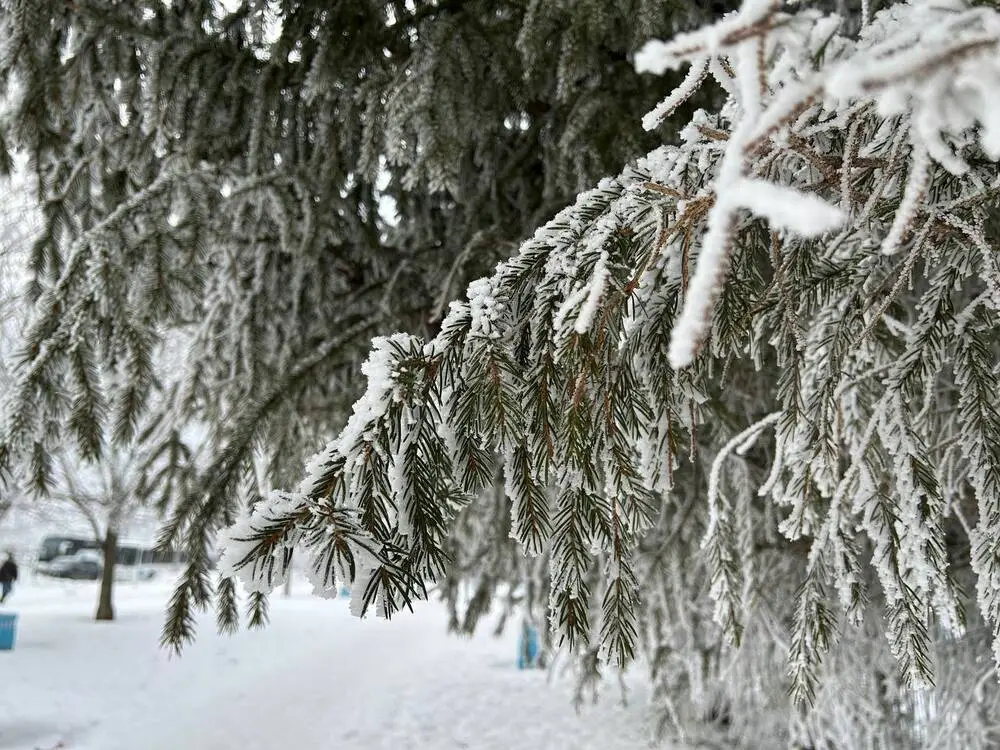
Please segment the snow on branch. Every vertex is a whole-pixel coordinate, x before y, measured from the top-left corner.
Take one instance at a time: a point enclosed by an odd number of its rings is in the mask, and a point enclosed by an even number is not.
[[[955,150],[970,129],[979,128],[981,146],[989,158],[998,158],[1000,111],[988,104],[1000,89],[998,14],[988,9],[966,9],[958,2],[939,4],[916,0],[880,14],[853,50],[847,47],[841,55],[817,67],[809,63],[817,44],[830,45],[825,26],[809,13],[789,16],[777,12],[777,4],[746,1],[740,11],[709,27],[666,43],[650,42],[636,56],[637,70],[661,73],[688,60],[692,68],[678,89],[647,116],[650,126],[688,97],[703,78],[707,58],[718,56],[733,65],[738,97],[730,102],[731,129],[721,165],[711,185],[716,195],[684,310],[675,326],[670,361],[675,368],[689,367],[708,334],[713,310],[728,272],[735,209],[746,208],[770,221],[774,227],[810,236],[834,229],[844,220],[839,211],[814,195],[795,197],[796,188],[769,187],[766,181],[741,179],[766,137],[776,137],[779,130],[794,131],[794,121],[815,107],[820,91],[844,110],[862,101],[873,101],[883,117],[902,115],[913,140],[913,165],[905,196],[883,245],[883,253],[894,254],[912,223],[917,204],[926,188],[929,157],[958,176],[968,167]],[[769,75],[761,66],[768,45],[780,48],[783,64]],[[803,27],[822,26],[824,34],[805,33]]]

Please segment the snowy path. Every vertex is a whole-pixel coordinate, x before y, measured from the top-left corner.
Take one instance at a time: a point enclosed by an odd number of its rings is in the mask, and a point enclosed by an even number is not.
[[[610,687],[600,705],[585,707],[578,717],[569,702],[569,684],[546,682],[546,674],[513,669],[513,634],[498,640],[484,634],[468,641],[445,636],[443,612],[433,604],[390,623],[349,618],[345,603],[293,597],[274,601],[271,626],[265,631],[220,638],[206,620],[197,643],[179,659],[170,659],[156,647],[164,590],[138,586],[122,589],[119,604],[120,621],[110,625],[89,622],[92,588],[86,585],[23,592],[19,638],[14,652],[0,652],[0,750],[49,750],[60,745],[67,750],[346,750],[518,750],[633,750],[649,747],[644,692],[634,690],[629,707],[623,707]]]

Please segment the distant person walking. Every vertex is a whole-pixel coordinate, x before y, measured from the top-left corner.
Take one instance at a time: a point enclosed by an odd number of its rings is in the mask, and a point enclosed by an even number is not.
[[[0,604],[4,604],[8,597],[18,576],[18,568],[13,558],[12,554],[8,553],[2,565],[0,565]]]

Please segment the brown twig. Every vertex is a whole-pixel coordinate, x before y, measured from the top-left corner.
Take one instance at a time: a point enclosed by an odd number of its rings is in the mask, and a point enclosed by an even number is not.
[[[679,200],[683,200],[684,196],[681,192],[673,188],[652,181],[648,181],[641,184],[641,188],[654,192],[669,196]]]
[[[862,79],[859,83],[864,92],[870,93],[897,82],[915,78],[919,79],[933,72],[943,65],[949,64],[953,65],[961,59],[981,50],[995,48],[1000,41],[994,36],[986,38],[981,38],[958,44],[936,56],[926,60],[916,67],[909,70],[905,69],[883,78],[874,77]]]

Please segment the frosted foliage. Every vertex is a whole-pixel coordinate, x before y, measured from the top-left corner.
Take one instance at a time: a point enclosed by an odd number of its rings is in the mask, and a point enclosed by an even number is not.
[[[805,237],[818,236],[837,228],[842,224],[845,218],[840,210],[813,196],[760,180],[742,180],[732,187],[733,203],[767,220],[772,228],[779,230],[784,229]]]
[[[492,285],[488,279],[479,279],[470,284],[468,290],[469,309],[471,316],[471,322],[470,333],[488,338],[496,338],[500,333],[495,327],[495,323],[503,315],[503,304],[496,299]]]
[[[1000,431],[996,291],[997,114],[1000,14],[988,7],[914,0],[877,12],[854,37],[840,33],[840,19],[798,6],[753,1],[709,27],[642,47],[634,64],[654,74],[691,66],[682,82],[643,122],[650,129],[712,80],[725,92],[719,107],[697,111],[675,144],[661,146],[555,215],[489,276],[469,285],[466,302],[452,303],[435,338],[379,340],[367,364],[368,386],[340,440],[320,459],[282,517],[266,503],[240,522],[240,573],[264,585],[272,574],[258,564],[289,541],[335,569],[353,569],[355,610],[391,615],[445,573],[446,542],[455,537],[459,565],[479,550],[484,601],[497,594],[488,566],[502,561],[526,582],[525,609],[592,677],[603,660],[621,666],[642,653],[651,670],[666,724],[685,737],[695,725],[724,736],[731,747],[771,747],[989,747],[988,707],[997,704],[995,680],[964,684],[960,674],[1000,647]],[[538,561],[529,565],[510,551],[509,536]]]
[[[287,561],[283,565],[282,557],[289,554],[296,538],[292,537],[280,545],[276,545],[267,558],[254,557],[255,543],[252,537],[253,526],[248,519],[242,519],[226,530],[219,541],[222,552],[219,562],[221,568],[240,571],[240,577],[247,590],[253,592],[266,592],[283,584],[288,576]],[[279,521],[295,508],[300,499],[293,495],[276,491],[255,506],[255,517],[273,522]],[[252,559],[253,567],[245,568],[246,561]]]
[[[368,386],[364,396],[355,403],[352,414],[341,434],[336,450],[345,456],[351,455],[352,450],[367,437],[365,433],[371,423],[379,419],[385,412],[390,402],[398,399],[398,394],[394,393],[395,383],[393,376],[394,359],[392,355],[392,344],[405,345],[412,338],[405,334],[397,334],[391,338],[380,337],[373,340],[373,348],[368,358],[361,366],[362,373],[367,377]]]
[[[324,590],[346,560],[359,524],[381,539],[403,523],[407,543],[376,552],[403,556],[411,544],[426,545],[421,574],[440,570],[447,513],[409,499],[433,486],[452,502],[444,473],[411,472],[407,457],[448,457],[463,463],[462,492],[475,492],[494,478],[496,446],[508,447],[519,426],[508,402],[503,429],[423,430],[411,441],[378,443],[362,462],[345,443],[365,442],[387,424],[436,418],[441,410],[466,416],[484,403],[479,395],[395,406],[397,394],[373,388],[350,416],[367,378],[361,367],[373,336],[401,330],[432,339],[440,330],[464,336],[471,315],[477,336],[497,342],[496,382],[514,383],[502,338],[508,302],[502,290],[476,286],[458,316],[445,314],[473,280],[487,273],[560,206],[658,141],[639,121],[664,91],[660,79],[633,71],[630,56],[646,39],[694,26],[720,11],[695,0],[678,0],[665,12],[662,0],[480,3],[286,0],[78,2],[69,13],[58,0],[6,0],[0,4],[0,175],[24,169],[33,232],[8,232],[27,274],[26,319],[13,327],[18,353],[0,408],[0,482],[23,479],[39,492],[52,485],[52,457],[71,442],[87,457],[140,437],[160,463],[147,476],[165,514],[162,541],[191,553],[168,616],[166,640],[176,646],[193,638],[196,611],[217,602],[221,621],[232,628],[238,613],[228,583],[215,594],[207,584],[213,540],[245,508],[264,507],[273,487],[294,488],[304,459],[325,443],[297,492],[307,499],[328,491],[339,470],[350,470],[351,485],[323,517],[343,531],[325,539],[340,552],[299,557]],[[566,312],[566,330],[583,329],[602,298],[588,283],[578,306]],[[178,435],[191,428],[200,430],[196,460]],[[355,494],[376,491],[381,503],[355,502]],[[660,124],[671,130],[685,115],[675,111]],[[404,368],[392,371],[396,380],[420,374]],[[440,526],[429,536],[419,533],[429,519]],[[377,383],[378,356],[367,365]],[[401,589],[420,587],[415,573]],[[329,440],[349,420],[346,435]],[[305,547],[322,537],[304,534]]]

